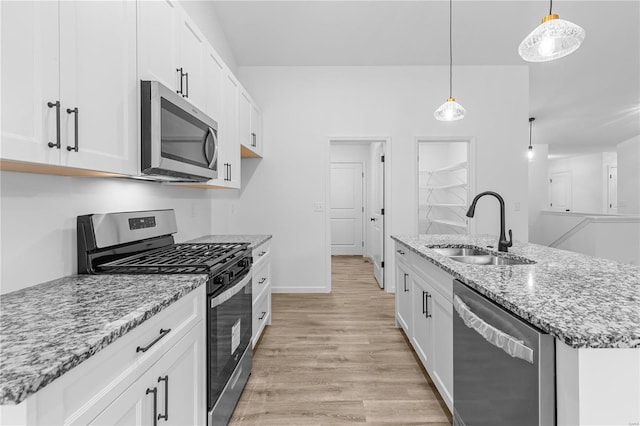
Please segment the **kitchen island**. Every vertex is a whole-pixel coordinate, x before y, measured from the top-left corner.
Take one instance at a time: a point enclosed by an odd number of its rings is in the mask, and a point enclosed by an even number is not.
[[[497,238],[492,236],[438,235],[421,235],[417,236],[394,236],[398,251],[409,255],[408,263],[426,262],[437,267],[439,273],[458,280],[524,321],[553,336],[556,340],[556,379],[557,419],[559,425],[580,424],[634,424],[640,421],[640,267],[528,243],[515,242],[506,257],[536,262],[519,265],[476,265],[461,263],[436,252],[432,248],[475,246],[490,250],[499,257],[506,254],[496,252]]]

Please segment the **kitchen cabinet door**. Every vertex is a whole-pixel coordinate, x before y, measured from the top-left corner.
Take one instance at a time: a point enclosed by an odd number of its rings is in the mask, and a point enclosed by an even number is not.
[[[410,340],[416,352],[422,361],[428,372],[432,367],[432,359],[434,335],[434,314],[432,306],[433,291],[427,283],[417,275],[413,275],[411,281],[413,293],[412,297],[413,309],[413,323],[412,334]]]
[[[251,103],[251,133],[250,144],[254,152],[259,156],[263,155],[262,128],[262,114],[260,110],[255,103]]]
[[[88,424],[93,425],[151,426],[156,424],[153,418],[153,406],[154,394],[145,392],[148,388],[147,383],[139,380],[135,382],[110,405]]]
[[[74,2],[64,1],[60,2],[60,80],[61,102],[63,107],[61,124],[64,143],[60,150],[68,154],[62,156],[61,165],[70,167],[126,174],[137,174],[137,121],[138,115],[137,100],[136,53],[135,47],[136,31],[136,4],[127,0],[115,1]]]
[[[2,54],[1,73],[1,157],[7,159],[49,164],[59,164],[60,150],[48,146],[49,142],[56,143],[56,107],[50,108],[47,103],[59,101],[59,59],[58,6],[57,2],[27,1],[1,1],[0,5],[1,13],[1,50]]]
[[[139,77],[143,80],[156,80],[171,89],[175,90],[179,89],[179,82],[177,51],[177,35],[179,16],[182,12],[176,1],[170,0],[160,1],[140,1],[136,2],[138,6],[138,51]]]
[[[206,56],[206,48],[207,44],[204,38],[196,26],[188,17],[185,11],[181,12],[178,27],[178,67],[183,72],[181,90],[182,96],[188,98],[194,105],[203,110],[206,108],[206,85],[204,79],[204,72],[203,61]]]
[[[223,87],[225,71],[225,67],[222,61],[210,46],[205,54],[204,63],[205,100],[205,106],[204,111],[220,125],[222,117]]]
[[[396,318],[398,323],[403,329],[407,337],[411,338],[412,320],[411,316],[412,308],[412,302],[411,297],[412,293],[411,288],[411,272],[408,264],[403,261],[398,255],[396,258]]]
[[[239,136],[240,143],[246,147],[252,149],[251,122],[251,116],[252,104],[249,95],[241,90],[239,98],[238,114]]]
[[[440,393],[450,410],[453,408],[453,310],[452,303],[447,300],[441,293],[433,289],[429,292],[431,296],[428,307],[432,315],[432,341],[431,345],[432,349],[431,370],[430,374]]]
[[[219,176],[222,174],[226,180],[226,186],[233,188],[240,188],[240,145],[238,137],[239,121],[239,109],[238,105],[239,99],[239,85],[237,81],[229,71],[224,77],[223,92],[223,120],[220,126],[220,145],[224,145],[223,152],[223,157],[219,162]]]

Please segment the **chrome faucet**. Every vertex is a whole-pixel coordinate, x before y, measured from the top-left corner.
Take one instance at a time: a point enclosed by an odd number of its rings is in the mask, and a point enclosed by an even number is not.
[[[466,216],[470,218],[474,217],[476,204],[478,200],[482,197],[486,195],[491,195],[497,198],[500,204],[500,231],[499,244],[498,251],[503,252],[508,252],[508,247],[512,247],[512,231],[513,230],[509,229],[509,241],[506,240],[505,229],[505,205],[504,200],[498,193],[491,191],[485,191],[475,196],[466,214]]]

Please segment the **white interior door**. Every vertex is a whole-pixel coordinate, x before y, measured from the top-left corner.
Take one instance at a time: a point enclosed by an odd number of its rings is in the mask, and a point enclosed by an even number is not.
[[[551,173],[549,186],[550,190],[550,207],[555,210],[570,211],[571,207],[571,171],[564,171],[560,172]]]
[[[384,217],[383,213],[384,209],[384,147],[381,142],[375,149],[374,162],[372,169],[373,176],[371,178],[370,182],[372,182],[373,187],[371,192],[372,196],[370,211],[371,211],[370,224],[370,236],[369,243],[370,252],[374,265],[374,276],[380,287],[384,289],[384,272],[383,268],[384,254]]]
[[[363,250],[363,167],[362,163],[331,163],[331,255],[363,255]]]
[[[617,201],[617,167],[609,167],[608,192],[608,213],[613,214],[617,214],[618,210],[617,209],[618,202]]]

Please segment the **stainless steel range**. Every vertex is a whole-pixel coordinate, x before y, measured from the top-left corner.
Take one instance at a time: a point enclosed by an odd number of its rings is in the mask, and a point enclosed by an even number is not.
[[[209,276],[207,284],[207,389],[208,425],[227,424],[233,412],[251,372],[252,358],[251,337],[252,333],[251,254],[247,243],[175,243],[173,236],[177,229],[174,210],[157,210],[151,211],[128,212],[82,215],[77,218],[78,273],[139,274],[205,274]]]

